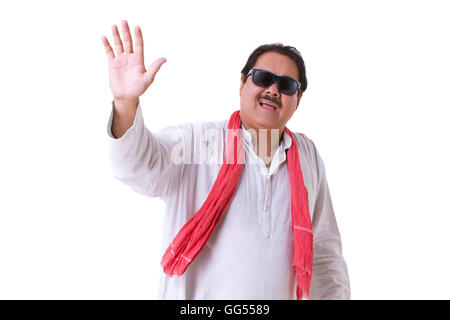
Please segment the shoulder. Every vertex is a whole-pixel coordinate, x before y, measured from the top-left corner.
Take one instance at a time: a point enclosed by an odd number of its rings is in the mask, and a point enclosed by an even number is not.
[[[306,134],[298,132],[293,132],[294,138],[295,138],[298,145],[301,149],[309,154],[313,154],[316,152],[316,148],[314,143],[312,139],[307,136]]]
[[[313,140],[305,134],[297,132],[293,132],[293,135],[298,145],[299,151],[303,157],[310,165],[316,172],[319,177],[323,174],[325,168],[324,167],[323,161],[317,148]]]

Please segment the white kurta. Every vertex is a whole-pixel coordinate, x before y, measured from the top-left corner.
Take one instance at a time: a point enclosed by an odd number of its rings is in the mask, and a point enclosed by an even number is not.
[[[291,221],[290,186],[285,150],[291,146],[291,138],[285,133],[269,169],[253,150],[250,133],[243,128],[244,138],[245,164],[235,196],[204,248],[182,276],[168,277],[161,271],[158,299],[295,299],[295,278],[292,264],[293,240]],[[166,207],[161,257],[179,230],[199,209],[205,200],[218,174],[225,150],[228,120],[171,126],[158,133],[151,133],[145,126],[141,108],[139,104],[133,124],[121,138],[115,139],[111,131],[113,116],[112,109],[107,127],[111,164],[114,176],[137,192],[150,197],[159,197],[165,201]],[[314,235],[314,250],[313,277],[311,285],[311,299],[350,299],[350,287],[347,266],[342,254],[341,240],[330,196],[323,162],[313,142],[303,133],[293,133],[298,144],[301,166],[308,195],[308,200]],[[181,164],[177,156],[182,154],[186,158]]]

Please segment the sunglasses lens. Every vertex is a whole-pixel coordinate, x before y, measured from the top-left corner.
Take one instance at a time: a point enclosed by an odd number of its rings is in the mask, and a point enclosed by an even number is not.
[[[298,88],[297,83],[291,79],[285,78],[281,78],[279,81],[279,91],[287,95],[291,95],[295,94]]]
[[[273,83],[274,79],[274,75],[267,71],[261,70],[254,70],[252,77],[253,83],[257,86],[265,88],[269,87]],[[296,93],[298,89],[298,85],[296,81],[288,77],[277,77],[278,82],[278,87],[281,93],[288,95],[292,95]]]
[[[252,80],[255,85],[265,88],[269,86],[273,81],[273,77],[267,72],[259,70],[258,70],[253,73]]]

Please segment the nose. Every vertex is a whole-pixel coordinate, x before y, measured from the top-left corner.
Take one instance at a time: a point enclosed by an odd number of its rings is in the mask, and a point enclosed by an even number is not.
[[[265,93],[276,96],[276,97],[280,98],[280,94],[278,90],[277,81],[274,81],[271,86],[265,89]]]

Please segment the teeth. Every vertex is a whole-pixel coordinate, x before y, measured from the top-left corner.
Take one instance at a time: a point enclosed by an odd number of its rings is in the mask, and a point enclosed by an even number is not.
[[[261,102],[261,104],[265,104],[271,107],[276,108],[275,106],[270,104],[266,102]]]
[[[274,109],[275,111],[276,109],[276,107],[266,103],[262,102],[261,105],[265,105],[270,107]]]

